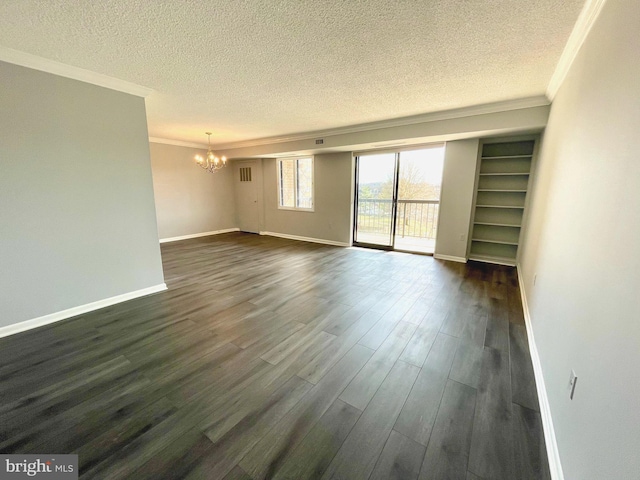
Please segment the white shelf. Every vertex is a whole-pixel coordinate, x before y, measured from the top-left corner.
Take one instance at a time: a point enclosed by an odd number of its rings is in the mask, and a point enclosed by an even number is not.
[[[473,243],[474,242],[478,242],[491,243],[505,245],[513,245],[517,246],[519,242],[509,242],[505,241],[493,240],[478,238],[472,238]]]
[[[520,224],[516,224],[496,223],[488,222],[474,221],[474,225],[479,225],[496,226],[505,227],[516,228],[520,228],[521,226]]]
[[[518,246],[529,184],[534,145],[533,139],[525,141],[508,141],[483,144],[477,180],[473,225],[470,235],[469,250],[469,259],[506,265],[515,265],[518,251]]]
[[[486,255],[473,255],[473,254],[469,256],[469,260],[476,261],[480,261],[486,263],[490,263],[509,266],[515,266],[516,262],[514,258],[509,258]]]
[[[529,159],[532,158],[532,155],[505,155],[501,156],[482,156],[481,159],[484,160],[488,159],[492,160],[503,159],[514,159],[525,158]]]
[[[524,206],[501,205],[500,205],[476,205],[476,208],[499,208],[518,209],[524,209]]]
[[[515,193],[525,193],[528,191],[526,190],[520,190],[502,189],[478,189],[478,192],[503,192],[508,193],[506,192]]]
[[[531,174],[529,173],[517,173],[513,172],[515,173],[481,173],[478,175],[483,176],[528,176]]]

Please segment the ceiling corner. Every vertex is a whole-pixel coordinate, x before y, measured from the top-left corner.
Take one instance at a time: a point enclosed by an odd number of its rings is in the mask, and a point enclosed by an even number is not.
[[[546,91],[546,95],[550,102],[553,100],[564,80],[579,51],[598,17],[607,0],[587,0],[579,16],[562,53],[547,87]]]
[[[0,46],[0,60],[9,63],[57,75],[114,90],[140,97],[147,97],[153,90],[149,88],[119,79],[74,66],[66,64],[2,46]]]

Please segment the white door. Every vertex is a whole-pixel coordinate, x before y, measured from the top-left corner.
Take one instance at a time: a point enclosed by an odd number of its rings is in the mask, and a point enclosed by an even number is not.
[[[261,178],[259,166],[257,161],[241,162],[235,163],[234,168],[236,201],[239,227],[241,231],[255,233],[259,233],[260,227],[258,184],[260,178]]]

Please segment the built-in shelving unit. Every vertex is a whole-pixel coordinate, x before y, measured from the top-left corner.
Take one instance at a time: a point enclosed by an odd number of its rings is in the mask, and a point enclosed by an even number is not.
[[[524,215],[534,152],[535,139],[524,140],[486,141],[482,143],[476,186],[474,212],[469,245],[469,259],[509,265],[516,265],[518,248]]]

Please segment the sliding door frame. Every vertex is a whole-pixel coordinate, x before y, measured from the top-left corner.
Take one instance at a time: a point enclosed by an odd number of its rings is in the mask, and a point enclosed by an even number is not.
[[[386,245],[374,244],[356,241],[357,236],[358,204],[359,180],[359,175],[360,161],[361,157],[367,154],[359,154],[355,156],[355,174],[354,213],[353,236],[353,240],[352,244],[355,246],[390,251],[394,250],[396,226],[398,189],[399,179],[399,161],[400,151],[374,152],[373,151],[368,154],[375,154],[394,153],[395,157],[394,162],[394,169],[391,204],[392,207],[391,214],[390,244]]]
[[[417,145],[413,145],[402,148],[396,148],[374,149],[353,153],[355,160],[355,177],[353,222],[352,245],[354,246],[389,251],[395,251],[395,244],[398,204],[399,177],[400,161],[400,154],[405,151],[420,150],[431,148],[446,147],[446,142],[433,143]],[[393,152],[395,159],[392,204],[392,221],[390,245],[383,245],[366,243],[356,241],[357,235],[358,203],[359,177],[360,157],[368,155],[388,154]],[[438,227],[440,222],[440,217],[438,217]],[[420,252],[411,252],[418,254],[424,254]]]

